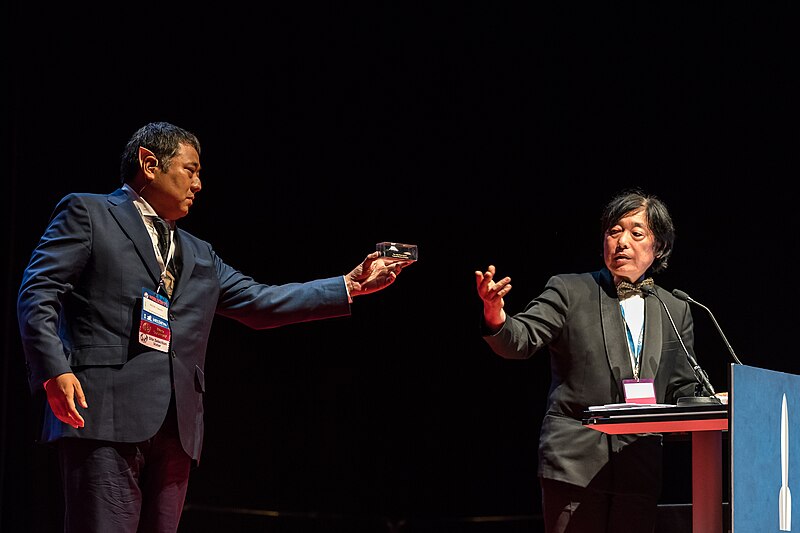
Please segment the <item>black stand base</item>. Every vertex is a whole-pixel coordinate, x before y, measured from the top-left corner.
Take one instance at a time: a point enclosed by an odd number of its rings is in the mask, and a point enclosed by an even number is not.
[[[706,397],[702,396],[693,396],[689,397],[681,397],[677,399],[677,406],[702,405],[718,405],[722,404],[721,400],[715,396]]]

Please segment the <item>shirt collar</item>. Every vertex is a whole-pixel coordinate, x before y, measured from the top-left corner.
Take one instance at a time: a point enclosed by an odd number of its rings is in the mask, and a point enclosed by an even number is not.
[[[158,217],[158,215],[149,203],[126,183],[122,187],[128,194],[131,198],[135,206],[143,218],[144,217]],[[172,229],[174,226],[174,221],[164,219]]]

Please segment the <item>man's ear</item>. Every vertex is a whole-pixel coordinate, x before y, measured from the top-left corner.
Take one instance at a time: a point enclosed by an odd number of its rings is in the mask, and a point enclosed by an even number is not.
[[[138,155],[140,166],[145,176],[150,179],[154,179],[154,169],[159,166],[159,161],[153,152],[145,148],[140,146],[138,150]]]

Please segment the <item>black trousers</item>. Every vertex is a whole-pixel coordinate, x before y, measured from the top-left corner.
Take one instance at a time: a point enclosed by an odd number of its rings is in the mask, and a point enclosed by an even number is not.
[[[540,478],[542,493],[542,506],[546,533],[653,533],[656,523],[658,496],[651,494],[619,494],[599,491],[563,482]]]
[[[176,533],[184,504],[192,460],[182,449],[179,438],[175,408],[171,405],[164,423],[156,435],[146,441],[137,443],[122,443],[70,438],[62,439],[56,442],[62,479],[65,506],[64,533]]]

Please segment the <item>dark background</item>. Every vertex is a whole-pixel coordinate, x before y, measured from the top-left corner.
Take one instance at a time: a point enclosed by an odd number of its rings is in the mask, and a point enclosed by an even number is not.
[[[224,260],[267,284],[345,274],[382,240],[417,243],[421,257],[389,290],[354,301],[352,317],[255,332],[223,318],[215,322],[207,360],[206,439],[201,466],[192,474],[184,530],[244,530],[246,514],[276,526],[275,511],[304,531],[408,529],[444,531],[479,515],[530,527],[540,511],[535,449],[549,380],[547,356],[506,362],[491,352],[479,336],[480,305],[472,273],[493,263],[514,281],[506,309],[520,311],[554,273],[593,270],[602,265],[598,220],[603,202],[623,187],[640,186],[667,201],[678,230],[671,267],[656,280],[667,289],[680,288],[711,308],[737,354],[745,364],[786,372],[800,372],[794,343],[797,284],[786,277],[794,269],[798,230],[795,188],[797,143],[796,19],[786,6],[757,4],[446,2],[273,3],[58,5],[6,0],[2,13],[3,55],[3,360],[0,381],[0,531],[19,532],[58,530],[59,491],[49,450],[33,446],[35,412],[27,390],[14,303],[22,271],[58,199],[72,191],[109,192],[118,186],[118,156],[131,133],[148,121],[167,120],[194,131],[202,141],[203,190],[182,227],[211,242]],[[727,366],[732,360],[708,316],[695,308],[697,357],[718,391],[727,390]],[[668,443],[664,503],[691,501],[685,444]]]

